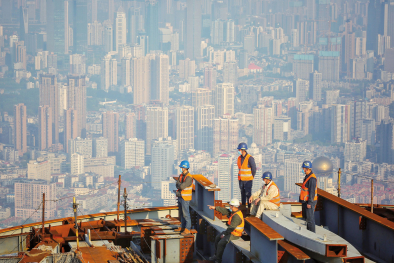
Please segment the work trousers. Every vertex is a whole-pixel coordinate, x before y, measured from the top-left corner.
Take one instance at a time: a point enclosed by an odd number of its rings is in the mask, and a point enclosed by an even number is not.
[[[315,232],[315,220],[314,213],[317,201],[315,201],[311,203],[311,208],[307,208],[307,202],[303,202],[302,205],[302,214],[306,221],[307,230],[309,230],[313,232]]]
[[[190,230],[191,228],[191,219],[189,209],[190,201],[185,201],[182,197],[178,197],[178,204],[179,212],[179,216],[181,220],[181,227]]]
[[[246,205],[248,202],[248,207],[250,207],[249,200],[249,199],[251,196],[252,187],[253,183],[253,180],[247,181],[243,181],[239,180],[239,184],[241,195],[241,201],[242,205]]]
[[[230,241],[239,239],[240,238],[231,234],[225,235],[222,239],[221,236],[224,232],[223,232],[216,236],[215,241],[216,256],[218,261],[221,262],[222,262],[222,257],[226,246]]]
[[[275,204],[269,201],[265,200],[261,201],[259,201],[257,205],[254,205],[254,201],[252,201],[251,206],[250,214],[253,215],[254,215],[259,218],[260,218],[264,210],[278,210],[278,206]]]

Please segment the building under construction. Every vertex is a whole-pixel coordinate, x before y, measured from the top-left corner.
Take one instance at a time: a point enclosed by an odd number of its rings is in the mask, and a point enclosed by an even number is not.
[[[79,262],[90,263],[97,262],[158,262],[162,263],[193,262],[211,262],[206,260],[215,253],[214,240],[216,235],[226,229],[228,218],[213,210],[208,210],[208,205],[227,206],[220,200],[215,200],[215,192],[220,191],[218,187],[209,187],[213,184],[202,175],[194,175],[195,183],[191,205],[192,230],[190,235],[183,236],[174,231],[180,224],[177,207],[159,207],[133,210],[119,211],[118,201],[118,211],[78,216],[77,200],[72,204],[76,216],[40,222],[0,230],[0,262],[44,262],[48,263]],[[229,243],[224,251],[223,262],[326,262],[394,262],[394,206],[353,204],[318,188],[318,201],[315,212],[316,226],[316,234],[306,229],[305,222],[301,217],[301,203],[282,203],[279,211],[265,211],[262,216],[262,220],[252,217],[245,219],[245,236]]]

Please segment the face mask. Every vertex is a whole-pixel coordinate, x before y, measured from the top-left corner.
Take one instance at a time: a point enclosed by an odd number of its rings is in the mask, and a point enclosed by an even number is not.
[[[229,208],[229,211],[232,212],[232,210],[233,209]]]
[[[242,155],[242,152],[240,151],[237,152],[239,153],[237,154]]]
[[[182,168],[179,169],[181,174],[183,173]]]

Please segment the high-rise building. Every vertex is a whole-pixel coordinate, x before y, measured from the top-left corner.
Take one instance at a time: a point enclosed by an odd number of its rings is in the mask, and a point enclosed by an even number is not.
[[[70,173],[73,175],[85,174],[84,167],[84,156],[80,154],[76,153],[72,153],[74,154],[71,154],[71,162]]]
[[[325,81],[331,81],[335,82],[339,81],[340,61],[340,52],[338,51],[319,51],[319,55],[318,59],[319,63],[318,71],[322,73],[322,80]]]
[[[357,139],[350,142],[346,142],[345,145],[344,156],[345,162],[350,162],[348,161],[355,162],[362,162],[366,160],[367,146],[367,144],[366,140],[358,139]]]
[[[177,150],[178,154],[186,150],[186,151],[190,149],[194,149],[194,108],[190,106],[181,106],[176,109],[176,137],[178,145],[178,149]]]
[[[186,60],[179,60],[179,77],[186,80],[191,76],[195,76],[195,61],[188,58],[184,59]]]
[[[157,101],[161,101],[165,105],[169,105],[169,56],[162,54],[152,57],[151,62],[151,100]]]
[[[303,162],[299,160],[290,159],[286,159],[285,161],[284,182],[284,191],[294,193],[299,193],[301,188],[297,186],[296,183],[302,183],[303,181],[304,175],[302,170],[299,165]]]
[[[52,140],[51,144],[59,142],[59,104],[60,100],[59,95],[59,89],[56,76],[52,74],[40,74],[39,97],[39,106],[49,106],[51,110],[51,127]]]
[[[92,156],[97,158],[106,157],[108,156],[108,139],[103,137],[98,137],[100,138],[94,138],[92,144]]]
[[[300,79],[296,79],[298,80],[294,81],[295,93],[298,103],[301,103],[308,100],[309,98],[309,81]]]
[[[77,153],[80,155],[81,155],[86,158],[91,158],[92,156],[92,140],[90,139],[83,139],[79,137],[78,137],[74,139],[70,139],[68,142],[68,148],[69,152],[68,153],[70,156],[75,153]]]
[[[209,66],[205,68],[204,73],[204,86],[209,89],[212,90],[216,87],[216,82],[217,74],[216,70],[213,66]]]
[[[160,138],[164,138],[168,137],[168,108],[164,107],[147,107],[146,110],[146,154],[151,156],[151,149],[153,140]]]
[[[208,105],[212,105],[212,91],[208,89],[204,88],[198,88],[194,90],[192,90],[192,106],[195,108]]]
[[[22,69],[26,70],[27,63],[27,59],[26,48],[24,41],[19,41],[15,43],[14,42],[13,51],[14,58],[13,62],[15,63],[14,66],[15,69]]]
[[[152,50],[159,50],[159,41],[160,43],[159,34],[159,6],[158,1],[148,1],[145,10],[146,10],[145,21],[145,26],[146,32],[149,38],[149,49]]]
[[[165,181],[161,181],[161,198],[163,201],[163,206],[173,206],[177,205],[177,200],[174,192],[172,191],[177,190],[176,187],[175,182],[172,178],[170,179]]]
[[[224,64],[223,75],[223,82],[226,83],[230,83],[234,84],[237,83],[238,75],[238,67],[237,62],[233,61],[229,62],[225,62]]]
[[[285,141],[289,141],[292,139],[291,134],[291,118],[287,117],[278,117],[274,119],[273,130],[273,140]]]
[[[130,59],[130,84],[132,88],[134,96],[134,104],[148,104],[150,100],[151,86],[151,72],[150,61],[149,57],[145,56],[146,57],[142,57],[134,58]]]
[[[152,182],[152,187],[158,189],[160,188],[160,182],[164,180],[172,175],[173,167],[175,158],[174,149],[174,145],[168,141],[160,139],[153,141],[152,148],[152,161],[151,165],[152,173],[151,171],[152,176],[151,180]]]
[[[202,7],[201,0],[187,0],[186,22],[185,41],[185,54],[186,58],[192,59],[201,58],[201,39],[202,17],[201,9]]]
[[[376,129],[375,120],[373,119],[364,119],[363,122],[361,139],[362,137],[362,139],[367,141],[367,145],[375,145],[376,139]]]
[[[122,141],[120,147],[121,162],[121,166],[126,169],[130,169],[134,167],[143,167],[145,162],[145,142],[142,140],[135,138],[130,138],[132,139],[124,140]]]
[[[56,54],[68,54],[69,44],[68,38],[69,32],[68,14],[69,1],[59,0],[61,1],[51,0],[46,0],[46,18],[47,46],[47,50]]]
[[[229,152],[235,150],[239,142],[238,141],[239,128],[238,126],[239,120],[227,114],[222,117],[214,119],[213,124],[213,154],[215,155],[221,152]]]
[[[124,118],[125,134],[125,138],[128,139],[132,138],[136,138],[136,118],[135,113],[131,112],[127,113],[126,113]]]
[[[14,132],[14,142],[15,150],[17,150],[20,156],[27,152],[27,123],[26,106],[22,103],[21,103],[14,106],[14,119],[15,117],[14,124],[15,125]]]
[[[27,163],[28,170],[27,175],[28,179],[41,180],[39,179],[49,182],[51,181],[51,164],[49,160],[45,160],[42,158],[40,158],[36,160],[30,160],[28,164]]]
[[[87,15],[87,0],[73,0],[73,43],[74,43],[73,47],[74,53],[79,53],[79,54],[83,53],[87,51]]]
[[[111,57],[109,54],[105,56],[104,57],[101,62],[101,89],[108,92],[108,91],[112,86],[116,86],[118,83],[118,68],[117,61],[116,59]],[[123,83],[124,87],[130,85],[130,83]],[[125,64],[123,68],[127,69]]]
[[[195,146],[196,150],[203,150],[208,152],[212,154],[213,152],[213,121],[215,117],[215,107],[212,105],[207,105],[205,106],[199,106],[195,108]]]
[[[120,6],[117,13],[116,19],[116,23],[115,28],[116,28],[115,45],[115,51],[119,51],[119,47],[126,44],[127,31],[126,20],[126,15],[122,7],[123,6]]]
[[[131,44],[136,44],[137,42],[137,38],[138,32],[143,30],[144,26],[144,23],[143,16],[141,13],[141,8],[134,6],[129,9],[128,22],[128,42]]]
[[[272,143],[273,114],[273,110],[272,107],[260,106],[259,106],[253,109],[254,121],[254,123],[253,142],[257,144],[258,145],[265,146]]]
[[[386,49],[385,56],[384,66],[384,70],[391,73],[394,73],[394,48],[389,48],[391,49]],[[394,7],[393,8],[394,10]],[[393,15],[394,17],[394,14]],[[394,40],[393,41],[394,43]],[[394,44],[393,45],[394,47]]]
[[[218,159],[218,187],[220,187],[220,191],[218,193],[218,199],[225,201],[231,200],[232,180],[232,175],[231,171],[232,165],[232,158],[231,156],[226,154],[222,154]]]
[[[362,138],[363,120],[368,117],[367,116],[367,101],[363,100],[356,100],[358,101],[354,101],[347,103],[350,107],[350,139],[353,138]]]
[[[46,200],[54,200],[57,198],[56,193],[56,183],[49,183],[43,180],[36,181],[36,180],[23,179],[23,180],[14,184],[15,202],[15,217],[20,218],[30,218],[33,220],[38,221],[42,219],[41,213],[36,213],[39,207],[42,202],[42,194],[45,193]],[[48,219],[54,218],[56,215],[56,202],[47,202],[45,206],[45,218]]]
[[[350,106],[348,105],[337,104],[331,106],[331,143],[335,144],[338,143],[344,143],[350,140]]]
[[[64,127],[63,131],[64,135],[63,142],[64,140],[63,148],[67,151],[65,152],[69,153],[68,144],[69,139],[74,139],[78,137],[78,113],[76,110],[72,109],[67,109],[69,110],[64,111]]]
[[[304,80],[308,80],[310,75],[313,71],[314,67],[314,57],[313,55],[295,54],[293,58],[293,70],[295,78],[303,79]]]
[[[378,127],[379,134],[380,140],[380,145],[378,157],[378,162],[381,163],[394,164],[394,123],[392,119],[384,119]]]
[[[49,106],[45,105],[47,106],[40,106],[39,109],[39,147],[41,151],[45,150],[51,147],[52,145],[52,110]]]
[[[68,95],[67,105],[68,109],[73,109],[77,111],[78,123],[78,137],[84,138],[86,135],[86,93],[85,76],[81,76],[69,75],[68,78],[68,86],[67,97]]]
[[[104,30],[103,28],[103,40],[104,50],[105,52],[109,52],[113,51],[113,27],[111,21],[107,20],[103,23]]]
[[[322,97],[321,98],[322,84],[322,74],[316,71],[312,73],[310,73],[309,84],[309,98],[315,101],[321,101]]]
[[[338,103],[338,100],[340,92],[339,90],[326,90],[326,93],[325,104],[329,105]]]
[[[107,111],[102,114],[102,125],[103,137],[107,138],[108,140],[108,152],[118,152],[119,148],[118,149],[119,141],[119,115],[117,112]]]
[[[221,83],[217,85],[214,96],[214,102],[216,113],[215,111],[215,116],[218,117],[222,116],[226,114],[234,115],[234,97],[235,93],[233,84],[231,83]]]

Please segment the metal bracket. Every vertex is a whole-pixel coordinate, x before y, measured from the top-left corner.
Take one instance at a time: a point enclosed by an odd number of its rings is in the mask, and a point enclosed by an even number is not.
[[[360,230],[364,230],[366,229],[366,225],[367,221],[365,217],[361,216],[359,216],[359,228]]]
[[[315,209],[315,211],[322,211],[324,209],[323,202],[323,198],[319,198],[318,196],[317,203]]]
[[[194,243],[194,237],[186,237],[182,239],[180,239],[180,263],[188,262],[192,262],[193,261]]]
[[[207,225],[208,225],[206,221],[203,219],[199,219],[199,233],[202,234],[206,234],[207,232]]]
[[[214,242],[216,237],[216,232],[213,226],[209,225],[209,227],[208,225],[206,229],[207,231],[207,241],[210,242]]]
[[[222,214],[219,212],[215,210],[214,211],[214,216],[218,218],[220,220],[222,220]],[[222,200],[214,200],[214,206],[217,207],[217,206],[222,207]]]
[[[249,263],[253,262],[240,251],[237,251],[236,254],[236,261],[234,262],[245,263]]]

